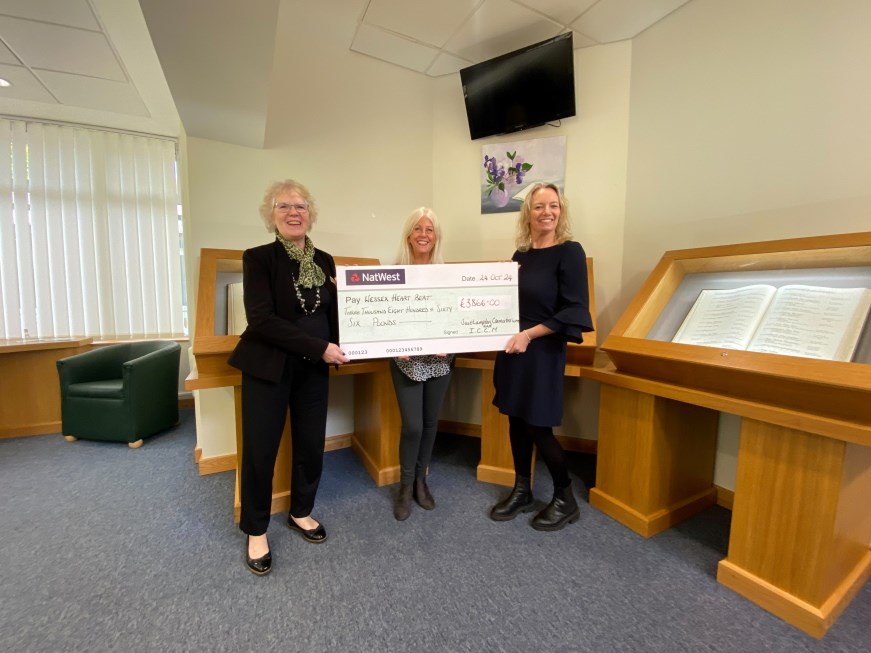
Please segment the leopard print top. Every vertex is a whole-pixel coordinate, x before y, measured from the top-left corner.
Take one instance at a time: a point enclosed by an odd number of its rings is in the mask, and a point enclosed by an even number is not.
[[[443,376],[450,373],[454,355],[449,354],[445,356],[430,355],[414,356],[407,359],[394,358],[398,367],[406,376],[415,381],[422,382],[432,378]]]

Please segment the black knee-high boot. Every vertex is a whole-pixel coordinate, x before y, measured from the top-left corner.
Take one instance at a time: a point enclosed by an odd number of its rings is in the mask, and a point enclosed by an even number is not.
[[[568,523],[576,522],[579,517],[579,508],[570,485],[563,488],[555,488],[552,501],[532,519],[531,525],[534,529],[542,531],[558,531]]]
[[[530,512],[533,508],[534,499],[533,498],[529,476],[524,477],[516,474],[515,484],[511,492],[508,496],[493,507],[490,512],[490,518],[495,521],[508,521],[514,519],[520,512]]]

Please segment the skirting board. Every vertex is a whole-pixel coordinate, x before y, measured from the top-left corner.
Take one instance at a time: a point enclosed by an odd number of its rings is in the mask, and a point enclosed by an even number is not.
[[[236,469],[236,453],[227,454],[205,458],[202,458],[202,452],[201,448],[197,447],[194,452],[194,456],[195,462],[198,466],[198,473],[201,476],[228,471],[232,471]],[[327,437],[325,443],[325,452],[346,448],[351,446],[351,434],[344,434]]]
[[[731,511],[733,509],[734,497],[734,491],[715,485],[716,493],[717,491],[716,500],[716,505],[717,505]]]
[[[597,487],[590,488],[589,499],[591,505],[645,538],[651,537],[679,523],[716,503],[716,492],[714,488],[709,488],[674,503],[666,507],[644,514],[611,496],[600,491]]]
[[[728,558],[718,563],[717,579],[720,583],[815,638],[821,639],[871,576],[871,551],[868,551],[821,606],[810,604],[731,563]]]
[[[556,438],[564,450],[577,453],[592,454],[597,454],[598,441],[590,439],[561,435],[557,435]]]
[[[19,427],[0,429],[0,438],[12,438],[39,435],[57,434],[61,432],[61,421],[50,421],[38,424],[32,424],[26,427]]]
[[[588,439],[563,435],[555,436],[563,448],[567,451],[582,453],[596,454],[597,450],[597,440]],[[438,427],[439,432],[449,433],[481,438],[481,425],[468,423],[445,420],[440,420]]]

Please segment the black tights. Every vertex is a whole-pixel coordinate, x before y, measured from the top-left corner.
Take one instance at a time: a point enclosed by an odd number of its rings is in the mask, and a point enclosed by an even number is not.
[[[564,451],[554,435],[551,427],[543,427],[531,425],[519,418],[509,416],[509,434],[515,469],[515,473],[520,476],[529,477],[531,473],[533,445],[537,448],[551,475],[555,489],[561,489],[569,486],[571,482],[569,477],[565,455]]]

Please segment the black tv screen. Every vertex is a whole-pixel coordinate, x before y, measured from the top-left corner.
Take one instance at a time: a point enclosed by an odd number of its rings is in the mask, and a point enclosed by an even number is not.
[[[556,37],[460,70],[469,127],[472,140],[492,135],[515,132],[575,115],[575,100],[572,32]]]

